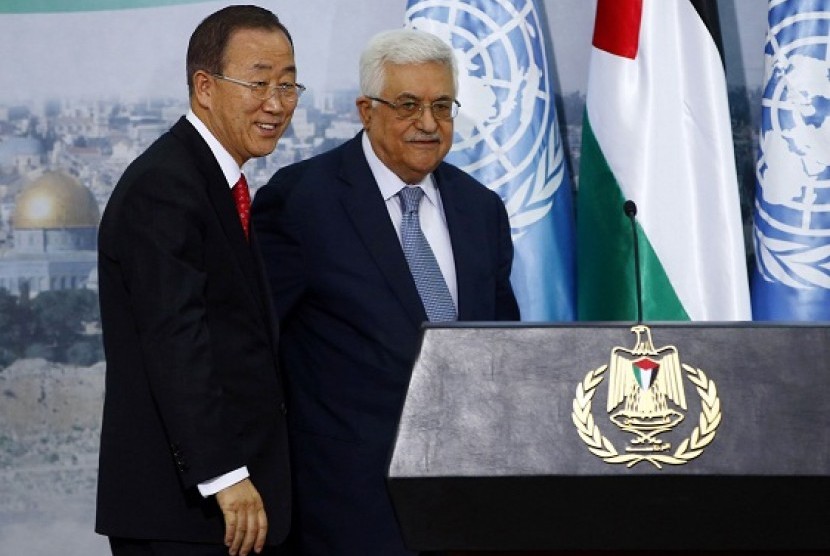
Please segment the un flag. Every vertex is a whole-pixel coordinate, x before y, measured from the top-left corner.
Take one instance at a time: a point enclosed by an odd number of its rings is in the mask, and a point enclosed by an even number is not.
[[[765,50],[766,66],[766,82],[762,105],[753,236],[756,258],[752,287],[753,318],[757,320],[830,320],[830,121],[830,63],[827,58],[830,45],[830,0],[806,2],[795,0],[769,2],[769,28]]]
[[[524,321],[566,321],[575,319],[574,225],[571,181],[567,170],[556,116],[551,68],[544,32],[547,26],[538,6],[531,0],[409,0],[406,12],[406,25],[438,35],[454,49],[459,71],[459,99],[461,108],[455,123],[454,146],[446,160],[465,170],[502,197],[510,219],[515,250],[512,281]]]

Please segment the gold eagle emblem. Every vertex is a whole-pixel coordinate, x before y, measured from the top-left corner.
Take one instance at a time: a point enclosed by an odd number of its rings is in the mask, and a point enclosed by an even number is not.
[[[655,349],[649,327],[639,324],[630,329],[637,337],[633,348],[616,347],[612,349],[609,363],[588,373],[577,388],[573,404],[572,419],[580,436],[591,452],[608,463],[625,463],[630,467],[642,461],[648,461],[660,469],[663,464],[684,464],[700,455],[714,438],[722,416],[716,386],[701,370],[681,363],[677,348],[670,345]],[[591,411],[593,398],[607,371],[609,378],[606,408],[610,421],[622,431],[634,435],[622,453],[618,452],[609,439],[603,435]],[[668,433],[684,420],[687,404],[684,377],[691,382],[700,397],[701,409],[699,424],[693,429],[690,437],[683,440],[671,454],[672,444],[660,438],[661,434]]]
[[[684,419],[684,414],[670,406],[670,401],[685,412],[687,408],[678,351],[674,346],[665,346],[658,350],[654,348],[650,329],[642,324],[631,328],[637,337],[633,350],[615,346],[611,354],[607,408],[613,422],[624,431],[635,434],[636,438],[627,446],[627,451],[667,451],[671,444],[659,440],[657,435],[670,430]],[[623,402],[625,407],[613,413]]]

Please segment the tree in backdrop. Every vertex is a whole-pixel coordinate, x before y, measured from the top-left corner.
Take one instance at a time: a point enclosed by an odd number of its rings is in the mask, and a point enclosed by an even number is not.
[[[89,327],[99,321],[97,293],[87,290],[64,290],[43,292],[31,299],[14,296],[0,288],[0,367],[4,367],[20,358],[40,357],[54,362],[82,365],[90,365],[103,359],[100,335],[88,333]]]

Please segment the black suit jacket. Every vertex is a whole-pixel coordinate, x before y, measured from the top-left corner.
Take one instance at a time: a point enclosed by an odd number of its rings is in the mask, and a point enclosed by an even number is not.
[[[268,543],[280,542],[287,533],[290,511],[290,487],[283,396],[277,363],[277,330],[257,248],[247,245],[227,183],[210,149],[190,123],[183,118],[128,167],[108,202],[99,230],[99,292],[107,370],[100,456],[96,531],[113,537],[223,543],[224,521],[214,497],[202,498],[196,484],[246,465],[264,502],[269,521]]]
[[[295,489],[294,529],[304,555],[375,554],[387,556],[405,552],[384,483],[389,454],[426,315],[383,199],[363,153],[360,135],[330,152],[280,170],[254,198],[252,220],[259,237],[281,326],[280,353],[289,391],[289,421]],[[520,316],[509,281],[513,253],[506,210],[498,196],[455,167],[443,162],[434,173],[446,216],[457,273],[459,319],[471,321],[514,320]]]

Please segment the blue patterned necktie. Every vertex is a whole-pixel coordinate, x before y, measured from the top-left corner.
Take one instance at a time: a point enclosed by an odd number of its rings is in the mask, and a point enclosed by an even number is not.
[[[424,191],[419,187],[403,187],[399,193],[401,199],[403,214],[401,224],[401,231],[403,250],[428,317],[430,322],[453,321],[457,318],[455,307],[450,293],[434,254],[421,229],[418,210]]]

